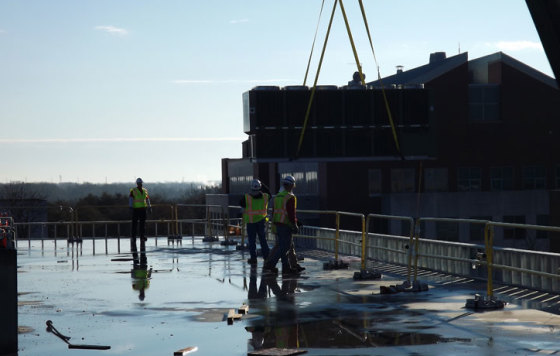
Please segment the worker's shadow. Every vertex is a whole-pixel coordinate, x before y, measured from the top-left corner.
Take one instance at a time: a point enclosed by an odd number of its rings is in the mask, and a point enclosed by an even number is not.
[[[132,288],[139,293],[138,297],[142,302],[145,298],[145,290],[149,288],[152,270],[150,267],[148,270],[148,265],[145,246],[145,242],[141,241],[139,254],[136,244],[131,244],[131,249],[133,257],[133,267],[131,271],[132,283]]]

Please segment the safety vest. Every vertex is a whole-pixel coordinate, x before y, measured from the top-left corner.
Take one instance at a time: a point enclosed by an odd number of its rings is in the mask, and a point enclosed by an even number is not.
[[[131,191],[133,198],[132,208],[146,208],[147,204],[146,199],[149,198],[147,190],[143,187],[141,192],[138,188],[132,188]]]
[[[249,194],[245,194],[245,200],[246,204],[243,216],[245,223],[255,223],[260,221],[266,218],[268,206],[269,198],[269,194],[263,193],[261,198],[255,198]]]
[[[297,201],[295,195],[292,193],[284,190],[284,191],[278,193],[275,198],[274,201],[273,219],[273,223],[291,224],[287,211],[287,202],[293,197],[296,202],[293,203],[297,205]]]

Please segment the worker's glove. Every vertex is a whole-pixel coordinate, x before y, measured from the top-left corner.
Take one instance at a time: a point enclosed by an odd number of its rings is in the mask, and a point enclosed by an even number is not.
[[[300,229],[304,226],[302,222],[298,220],[297,223],[298,228]]]
[[[291,228],[291,232],[295,234],[299,233],[299,227],[297,225],[293,225]]]

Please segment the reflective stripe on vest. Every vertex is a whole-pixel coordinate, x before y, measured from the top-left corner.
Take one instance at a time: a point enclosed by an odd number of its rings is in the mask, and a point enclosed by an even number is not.
[[[262,220],[266,217],[267,213],[269,198],[268,194],[262,194],[262,198],[255,198],[249,194],[245,194],[245,199],[246,205],[243,216],[245,223],[254,223],[258,222]]]
[[[296,199],[295,195],[291,193],[286,191],[282,191],[277,194],[274,200],[273,223],[291,224],[287,211],[287,203],[292,197]],[[295,205],[297,201],[295,200]]]
[[[146,200],[148,197],[148,193],[146,189],[144,188],[143,187],[141,192],[138,188],[132,188],[131,191],[133,198],[133,202],[132,207],[135,208],[143,208],[147,207],[147,203]]]

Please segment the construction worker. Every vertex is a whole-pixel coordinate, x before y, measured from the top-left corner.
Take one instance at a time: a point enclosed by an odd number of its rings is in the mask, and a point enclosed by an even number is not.
[[[300,273],[295,261],[290,261],[289,255],[289,251],[292,247],[293,243],[293,239],[292,234],[299,231],[296,213],[297,200],[293,192],[295,185],[295,177],[288,175],[281,179],[282,186],[279,192],[274,199],[273,222],[272,230],[277,234],[277,240],[276,245],[263,267],[264,272],[274,273],[278,272],[276,265],[280,258],[282,261],[282,274]]]
[[[267,216],[268,204],[270,200],[270,191],[259,179],[253,179],[251,183],[251,192],[244,195],[239,204],[243,209],[243,219],[246,226],[248,238],[248,244],[250,256],[248,263],[253,264],[257,264],[256,237],[258,236],[261,248],[262,257],[266,260],[269,254],[269,247],[266,240],[265,229],[265,224],[268,220]]]
[[[362,83],[360,72],[356,71],[353,75],[353,80],[348,82],[348,86],[346,86],[350,89],[364,89],[365,87]],[[365,82],[365,75],[363,72],[362,75]]]
[[[139,234],[142,241],[146,241],[145,232],[145,225],[147,209],[151,214],[151,206],[148,191],[142,186],[143,182],[141,178],[137,178],[136,183],[137,187],[130,189],[129,201],[129,205],[132,215],[131,242],[132,244],[136,244],[136,238],[137,226],[139,223]]]

